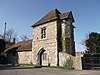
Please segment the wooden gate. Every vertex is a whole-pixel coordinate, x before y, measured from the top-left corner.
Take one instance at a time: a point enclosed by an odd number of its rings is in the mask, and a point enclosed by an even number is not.
[[[100,68],[100,54],[96,55],[85,54],[83,58],[82,56],[82,65],[83,69],[91,69]]]

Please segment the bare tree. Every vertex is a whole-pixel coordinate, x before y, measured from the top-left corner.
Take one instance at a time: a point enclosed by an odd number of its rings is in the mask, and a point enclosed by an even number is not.
[[[3,35],[1,33],[0,35],[0,39],[3,39]]]
[[[13,28],[9,29],[8,29],[5,35],[5,37],[6,41],[10,42],[14,40],[13,39],[17,37],[17,35],[14,30]]]
[[[14,29],[12,28],[10,29],[8,29],[5,33],[5,41],[12,42],[13,40],[13,39],[17,37],[17,34],[16,34]],[[3,40],[4,36],[2,33],[0,36]]]
[[[17,39],[17,34],[16,34],[14,29],[12,28],[10,29],[9,29],[5,32],[5,36],[4,34],[0,34],[0,38],[5,40],[5,49],[9,48],[10,47],[14,44],[15,44],[15,39]]]
[[[25,41],[29,39],[27,35],[21,35],[20,38],[22,41]]]

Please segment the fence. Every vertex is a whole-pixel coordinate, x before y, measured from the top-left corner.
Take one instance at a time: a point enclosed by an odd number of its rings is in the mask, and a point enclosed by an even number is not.
[[[100,68],[100,55],[89,55],[85,54],[82,58],[82,65],[83,69],[91,69]]]

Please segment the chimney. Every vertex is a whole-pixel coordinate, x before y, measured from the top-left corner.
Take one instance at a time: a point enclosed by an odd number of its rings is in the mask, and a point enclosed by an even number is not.
[[[16,39],[14,37],[13,40],[13,44],[15,44]]]

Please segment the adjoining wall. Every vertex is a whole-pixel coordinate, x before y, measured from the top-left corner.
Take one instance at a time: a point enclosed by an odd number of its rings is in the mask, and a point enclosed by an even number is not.
[[[24,51],[20,52],[15,52],[17,53],[13,52],[15,53],[12,52],[8,53],[8,62],[14,64],[18,63],[21,64],[31,64],[32,60],[32,51]]]
[[[64,65],[66,61],[66,59],[70,58],[69,54],[61,52],[59,52],[59,66],[64,66]]]
[[[22,52],[18,52],[18,63],[21,64],[31,64],[32,62],[32,51],[24,51]]]
[[[62,52],[60,52],[59,55],[59,66],[64,66],[64,65],[66,61],[66,60],[71,58],[73,62],[73,66],[71,67],[75,68],[76,67],[75,64],[75,59],[76,57],[66,53]]]
[[[82,70],[82,60],[83,54],[81,52],[77,52],[76,55],[74,63],[76,64],[74,64],[75,68],[75,69],[80,70]]]

